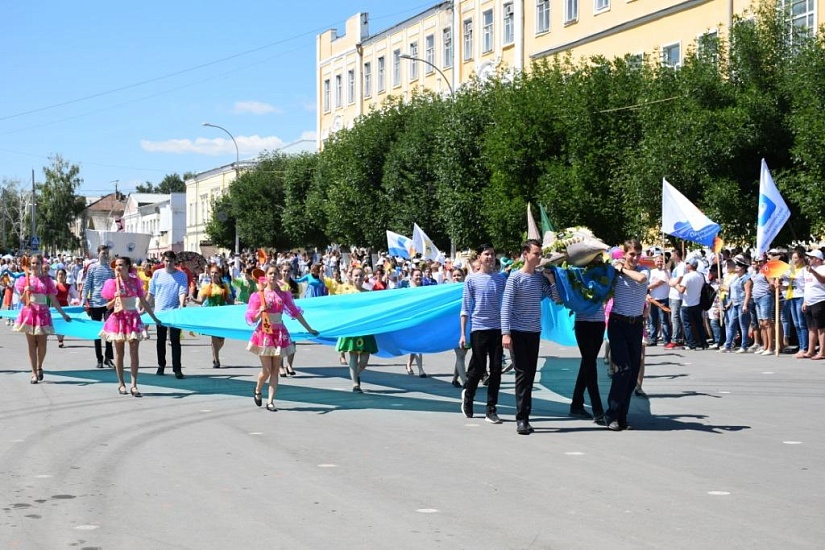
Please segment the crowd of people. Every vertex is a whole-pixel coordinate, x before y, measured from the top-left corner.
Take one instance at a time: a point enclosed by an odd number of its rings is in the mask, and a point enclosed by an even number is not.
[[[518,259],[501,256],[487,243],[455,262],[406,261],[358,249],[344,255],[334,247],[323,253],[254,251],[210,258],[202,272],[183,269],[173,251],[164,253],[161,262],[133,266],[130,257],[110,258],[109,248],[100,246],[95,260],[57,257],[50,263],[38,254],[0,262],[0,288],[5,309],[20,309],[13,329],[26,334],[33,385],[42,381],[48,334],[54,334],[49,304],[67,321],[72,320],[61,308],[81,304],[90,318],[104,323],[94,347],[96,367],[116,369],[119,394],[138,396],[138,345],[149,336],[139,314],[146,311],[156,323],[157,375],[165,375],[168,340],[174,377],[182,379],[181,329],[164,325],[155,314],[193,304],[210,307],[247,303],[246,321],[254,328],[247,349],[258,357],[261,365],[252,398],[257,406],[263,406],[263,385],[268,384],[266,409],[274,411],[278,379],[294,375],[295,345],[281,319],[285,311],[311,334],[317,335],[294,299],[443,284],[464,284],[458,323],[462,334],[456,345],[453,385],[462,388],[460,410],[469,419],[480,383],[486,385],[485,420],[500,425],[497,407],[506,349],[515,368],[516,433],[531,434],[530,416],[541,329],[541,299],[561,301],[553,270],[545,269],[540,241],[527,240]],[[613,281],[612,302],[575,315],[574,332],[582,358],[570,405],[570,416],[591,419],[613,431],[628,430],[628,410],[632,395],[643,397],[644,347],[662,344],[666,348],[773,355],[777,348],[811,360],[825,359],[825,271],[821,249],[774,249],[762,257],[750,257],[745,250],[695,251],[684,258],[679,250],[644,249],[638,241],[628,240],[611,257]],[[337,341],[341,362],[349,368],[353,391],[361,394],[361,377],[378,346],[372,335],[353,335]],[[607,332],[611,383],[605,409],[598,386],[597,359]],[[407,373],[426,377],[421,353],[408,356]],[[221,368],[222,337],[211,336],[212,368]],[[761,269],[770,259],[790,262],[780,277]],[[128,347],[132,387],[126,392],[123,364]],[[701,303],[707,283],[716,291],[708,308]],[[592,412],[585,410],[586,393]]]

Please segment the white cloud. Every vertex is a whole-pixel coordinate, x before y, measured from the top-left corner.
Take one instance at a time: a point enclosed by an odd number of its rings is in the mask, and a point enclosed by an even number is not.
[[[316,140],[317,135],[315,131],[304,131],[300,136],[299,140]]]
[[[231,112],[235,114],[248,114],[263,115],[273,113],[282,113],[281,109],[270,104],[257,101],[239,101],[235,103]]]
[[[213,156],[226,155],[235,155],[235,147],[231,139],[225,138],[197,138],[196,140],[184,139],[177,139],[155,142],[147,140],[141,140],[140,145],[143,150],[149,152],[183,154],[190,153]],[[236,136],[239,153],[244,157],[253,157],[265,150],[274,150],[283,146],[284,142],[281,138],[270,136],[265,137],[255,135],[251,136]]]

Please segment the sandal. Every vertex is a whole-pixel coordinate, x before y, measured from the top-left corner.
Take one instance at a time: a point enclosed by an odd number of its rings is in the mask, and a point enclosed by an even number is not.
[[[262,406],[262,394],[259,392],[254,392],[253,398],[255,403],[258,407]]]
[[[286,377],[287,375],[286,371],[283,366],[279,370],[279,376],[282,377]]]
[[[127,395],[127,393],[125,385],[121,385],[118,389],[118,393],[121,395]]]
[[[30,384],[38,384],[38,379],[36,375],[32,375],[32,376],[30,380]]]
[[[133,386],[132,388],[131,386],[130,392],[132,396],[138,398],[142,397],[142,396],[141,392],[136,388],[138,387]]]
[[[273,402],[267,402],[266,407],[267,410],[271,412],[276,412],[277,410],[277,408],[275,407]]]
[[[289,376],[294,376],[297,374],[295,370],[290,366],[287,366],[286,369],[286,374]]]
[[[818,354],[810,357],[811,360],[821,360],[825,359],[825,355]]]
[[[43,370],[42,368],[38,368],[37,371],[37,377],[39,381],[43,381],[44,377]]]

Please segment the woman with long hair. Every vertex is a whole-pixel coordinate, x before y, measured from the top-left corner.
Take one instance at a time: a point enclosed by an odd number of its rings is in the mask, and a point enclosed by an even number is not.
[[[228,284],[224,281],[222,268],[218,265],[214,263],[209,266],[207,273],[209,277],[208,281],[202,285],[198,294],[197,298],[192,297],[193,301],[206,307],[213,307],[233,304],[232,292]],[[221,337],[211,336],[211,345],[213,360],[212,368],[220,368],[220,352],[225,342],[225,338]]]
[[[32,372],[31,385],[43,380],[43,365],[46,353],[48,335],[55,333],[49,306],[49,301],[66,322],[72,321],[63,310],[56,297],[56,289],[54,281],[42,271],[43,261],[43,256],[39,254],[29,256],[27,264],[23,266],[25,274],[16,280],[15,287],[19,294],[22,307],[12,330],[26,334],[29,359]]]
[[[279,286],[283,291],[290,293],[294,300],[300,296],[300,288],[298,284],[292,277],[292,271],[290,262],[286,260],[282,260],[279,264],[279,271],[280,275]],[[295,350],[286,357],[286,364],[281,366],[279,373],[280,377],[295,376],[296,373],[293,367],[295,354]]]
[[[67,283],[67,270],[61,267],[57,272],[57,280],[55,284],[56,288],[56,298],[61,307],[66,307],[70,305],[70,301],[76,300],[79,297],[75,286]],[[57,334],[58,348],[64,348],[64,335]]]
[[[344,354],[348,353],[348,359],[347,364],[350,370],[351,378],[353,385],[352,391],[358,393],[362,393],[360,385],[360,373],[366,369],[371,354],[377,353],[378,349],[375,337],[371,335],[361,336],[339,337],[336,348],[342,357],[346,357]],[[355,268],[352,273],[352,278],[353,284],[348,287],[347,293],[351,293],[368,292],[367,288],[363,286],[364,278],[364,274],[362,268]]]
[[[282,315],[284,311],[299,322],[311,334],[316,336],[319,332],[311,328],[304,318],[301,309],[296,306],[290,293],[280,289],[278,278],[279,274],[277,266],[269,265],[265,273],[256,269],[255,274],[259,282],[259,290],[250,296],[245,319],[251,325],[256,325],[246,350],[258,355],[261,363],[261,371],[258,375],[253,398],[257,407],[262,405],[262,386],[268,380],[269,385],[266,409],[275,412],[274,400],[278,384],[278,375],[283,358],[294,352],[295,345],[282,321]]]
[[[131,383],[130,393],[134,397],[143,397],[137,386],[139,363],[139,342],[148,337],[145,327],[141,319],[138,304],[150,315],[157,325],[162,325],[145,299],[143,284],[137,274],[132,272],[131,258],[124,256],[119,256],[111,264],[116,276],[105,281],[101,295],[108,302],[107,307],[113,310],[106,320],[104,326],[99,335],[101,339],[113,343],[116,375],[118,379],[118,394],[127,395],[124,377],[124,360],[125,344],[129,343]]]

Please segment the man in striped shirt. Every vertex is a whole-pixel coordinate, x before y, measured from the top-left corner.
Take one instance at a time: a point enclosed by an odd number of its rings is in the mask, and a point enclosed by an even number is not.
[[[464,350],[466,343],[465,337],[468,317],[471,322],[471,332],[470,337],[472,353],[467,373],[467,381],[462,392],[461,410],[468,419],[473,417],[473,402],[478,385],[485,373],[489,356],[490,373],[487,391],[486,421],[495,424],[501,423],[496,410],[502,370],[501,305],[502,295],[507,277],[505,273],[494,271],[496,259],[493,245],[483,244],[477,249],[479,265],[479,270],[469,275],[465,281],[460,318],[461,334],[458,347]]]
[[[618,274],[614,280],[614,297],[608,325],[608,336],[612,361],[616,367],[616,371],[613,375],[608,400],[608,408],[604,415],[607,428],[612,431],[620,431],[628,428],[627,417],[630,401],[634,391],[641,365],[644,318],[644,310],[646,302],[648,278],[648,270],[639,267],[639,259],[643,248],[638,240],[628,240],[623,244],[624,257],[613,262]]]
[[[87,308],[88,314],[92,320],[105,322],[111,312],[107,307],[107,300],[101,296],[101,292],[106,281],[114,278],[114,272],[110,266],[109,247],[101,244],[98,248],[98,262],[89,266],[86,275],[82,295]],[[104,364],[110,368],[114,368],[112,343],[107,340],[105,344],[105,357],[100,339],[94,339],[94,346],[97,362],[97,368],[103,368]]]
[[[549,273],[545,271],[536,272],[541,259],[541,244],[538,240],[530,239],[523,245],[522,254],[524,264],[522,268],[509,276],[506,283],[501,306],[501,327],[503,347],[511,351],[515,365],[515,381],[517,434],[528,435],[534,431],[529,422],[532,400],[532,392],[537,366],[541,328],[541,301],[543,297],[550,297],[555,289]]]

